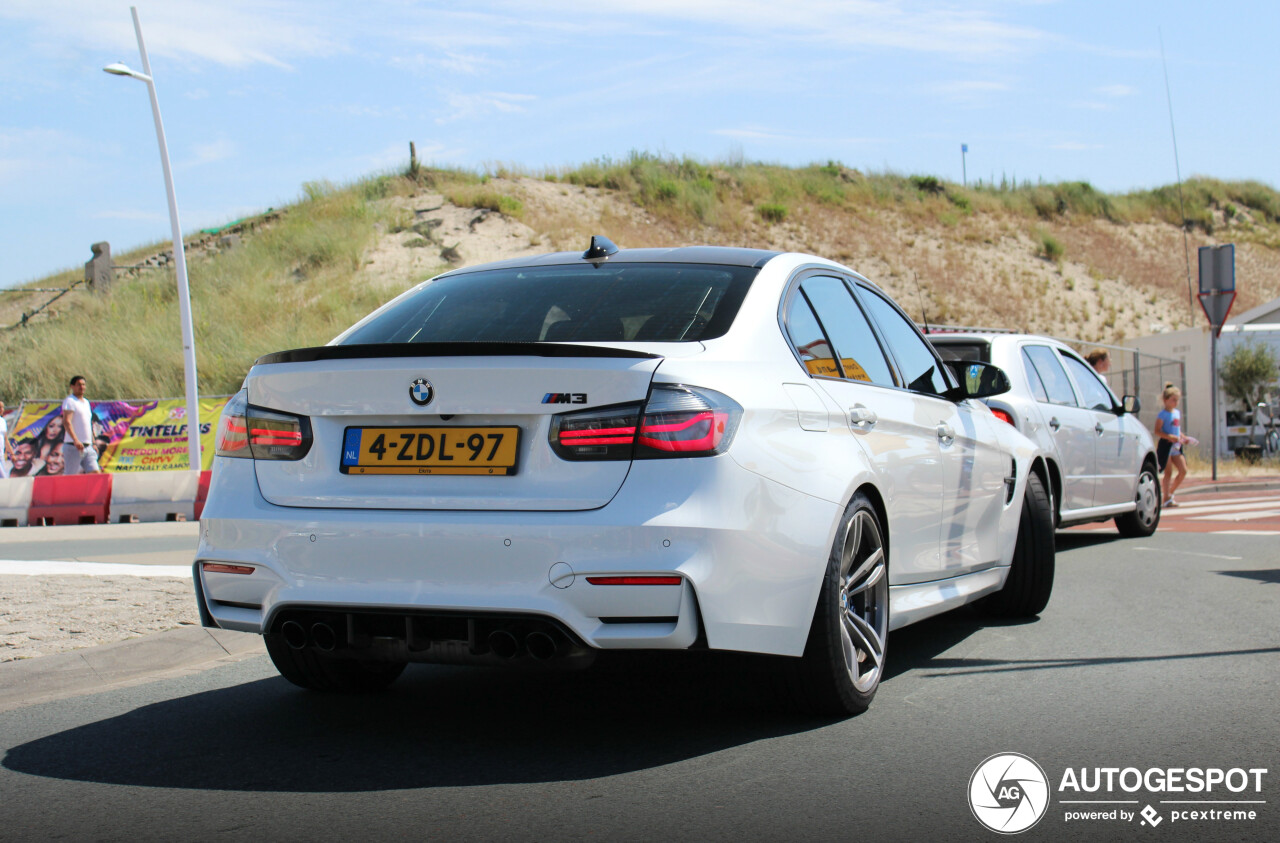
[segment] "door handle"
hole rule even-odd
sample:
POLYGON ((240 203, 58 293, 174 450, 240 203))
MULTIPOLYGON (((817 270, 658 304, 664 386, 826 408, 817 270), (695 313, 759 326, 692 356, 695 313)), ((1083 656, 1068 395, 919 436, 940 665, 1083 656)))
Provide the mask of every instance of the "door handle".
POLYGON ((944 423, 939 423, 936 430, 939 441, 944 445, 949 445, 955 440, 955 432, 951 427, 944 423))
POLYGON ((870 409, 862 405, 856 405, 848 410, 850 428, 855 432, 863 434, 869 433, 878 421, 878 417, 876 413, 870 409))
POLYGON ((1104 434, 1104 428, 1100 423, 1096 423, 1094 429, 1096 434, 1100 436, 1104 434))
POLYGON ((1049 420, 1048 424, 1051 429, 1056 432, 1061 428, 1061 424, 1057 417, 1053 417, 1049 420))

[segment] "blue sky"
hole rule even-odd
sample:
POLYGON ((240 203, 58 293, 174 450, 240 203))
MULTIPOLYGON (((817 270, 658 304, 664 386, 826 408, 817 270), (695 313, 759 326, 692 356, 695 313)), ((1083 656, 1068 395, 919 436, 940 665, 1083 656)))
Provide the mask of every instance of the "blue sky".
MULTIPOLYGON (((858 168, 961 179, 960 143, 969 143, 968 177, 1088 181, 1110 192, 1173 183, 1175 174, 1159 38, 1167 56, 1182 173, 1279 183, 1280 6, 1271 3, 988 0, 967 3, 900 0, 467 0, 461 3, 402 0, 136 0, 157 86, 185 232, 294 200, 308 180, 343 181, 405 165, 411 139, 425 162, 479 168, 507 163, 539 172, 639 150, 710 159, 734 157, 796 165, 835 159, 858 168)), ((141 67, 127 0, 2 0, 0 9, 0 207, 0 287, 88 261, 90 243, 107 239, 115 251, 167 238, 169 217, 145 85, 100 71, 112 61, 141 67)))

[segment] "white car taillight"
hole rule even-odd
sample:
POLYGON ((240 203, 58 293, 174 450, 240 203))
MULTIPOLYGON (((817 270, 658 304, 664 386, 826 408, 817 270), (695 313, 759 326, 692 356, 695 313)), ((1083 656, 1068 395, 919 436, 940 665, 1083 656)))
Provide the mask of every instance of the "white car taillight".
POLYGON ((712 456, 728 450, 742 414, 742 408, 726 396, 711 390, 681 385, 654 384, 646 403, 615 406, 556 416, 551 427, 551 446, 557 455, 566 460, 614 460, 712 456))
POLYGON ((216 438, 216 456, 265 460, 301 460, 309 450, 312 440, 309 418, 248 405, 246 392, 242 391, 227 402, 219 421, 216 438))

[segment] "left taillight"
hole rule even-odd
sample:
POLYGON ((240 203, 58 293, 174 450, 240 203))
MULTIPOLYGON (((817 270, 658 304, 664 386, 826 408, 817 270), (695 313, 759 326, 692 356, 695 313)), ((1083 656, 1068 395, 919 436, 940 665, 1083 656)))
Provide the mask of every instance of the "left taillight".
POLYGON ((557 415, 551 425, 551 447, 563 459, 576 461, 678 458, 716 455, 728 449, 742 415, 742 408, 726 396, 712 390, 676 384, 656 384, 645 402, 557 415))
POLYGON ((998 419, 1012 426, 1016 427, 1016 424, 1011 414, 1003 409, 995 408, 991 408, 992 414, 998 419))
POLYGON ((246 392, 242 390, 227 403, 220 418, 216 438, 216 456, 265 460, 300 460, 308 453, 312 440, 311 426, 307 417, 267 409, 248 404, 246 392))

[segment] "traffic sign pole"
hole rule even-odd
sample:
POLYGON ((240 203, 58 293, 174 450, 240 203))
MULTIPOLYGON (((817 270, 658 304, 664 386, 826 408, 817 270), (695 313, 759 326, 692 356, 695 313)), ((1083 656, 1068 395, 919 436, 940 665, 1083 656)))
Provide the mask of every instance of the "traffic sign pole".
POLYGON ((1218 449, 1218 409, 1219 400, 1217 354, 1220 333, 1236 297, 1234 253, 1234 243, 1225 245, 1200 247, 1198 255, 1200 282, 1199 301, 1212 329, 1211 340, 1211 407, 1212 419, 1211 430, 1212 478, 1216 481, 1218 477, 1217 463, 1218 449))

